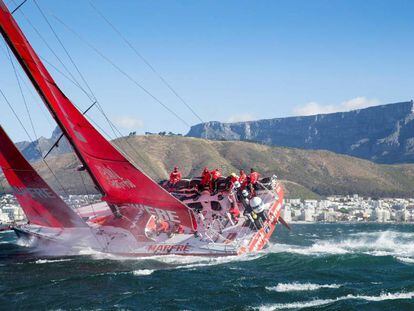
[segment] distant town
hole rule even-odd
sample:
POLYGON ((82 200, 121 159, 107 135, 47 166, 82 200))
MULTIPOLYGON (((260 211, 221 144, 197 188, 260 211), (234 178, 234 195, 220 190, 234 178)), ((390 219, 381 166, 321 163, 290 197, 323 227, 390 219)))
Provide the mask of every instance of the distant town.
POLYGON ((285 206, 281 213, 282 217, 288 222, 294 221, 313 222, 410 222, 414 222, 414 198, 389 198, 377 199, 365 198, 355 194, 350 196, 330 196, 322 200, 312 200, 290 199, 285 199, 285 206))
MULTIPOLYGON (((414 222, 414 198, 387 198, 379 199, 365 198, 356 194, 349 196, 329 196, 322 200, 285 199, 284 209, 282 211, 281 216, 288 222, 358 222, 414 222)), ((13 195, 7 194, 0 197, 0 224, 5 225, 9 225, 26 221, 24 214, 13 195)), ((99 195, 71 195, 63 200, 75 209, 79 207, 94 203, 99 202, 99 195)))

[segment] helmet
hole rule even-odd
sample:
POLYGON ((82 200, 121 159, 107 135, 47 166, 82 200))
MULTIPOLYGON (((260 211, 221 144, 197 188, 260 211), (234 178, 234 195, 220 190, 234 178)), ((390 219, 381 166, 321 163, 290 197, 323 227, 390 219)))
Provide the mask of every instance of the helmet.
POLYGON ((262 199, 258 197, 253 197, 250 201, 249 203, 251 207, 255 213, 260 213, 264 211, 264 207, 262 199))
POLYGON ((245 188, 242 192, 242 196, 246 198, 250 195, 249 194, 247 190, 245 188))
POLYGON ((236 181, 234 184, 234 188, 237 188, 235 189, 240 188, 241 184, 240 186, 240 182, 236 181))

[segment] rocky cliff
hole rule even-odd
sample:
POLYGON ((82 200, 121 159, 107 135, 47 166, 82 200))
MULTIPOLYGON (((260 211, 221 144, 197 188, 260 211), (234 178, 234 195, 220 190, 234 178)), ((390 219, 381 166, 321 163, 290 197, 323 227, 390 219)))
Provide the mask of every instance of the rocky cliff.
MULTIPOLYGON (((36 161, 46 154, 53 145, 59 138, 62 132, 61 132, 60 128, 56 127, 52 134, 50 138, 41 137, 36 140, 32 142, 25 141, 16 143, 16 145, 23 154, 27 160, 32 161, 36 161)), ((71 147, 69 143, 64 136, 59 142, 58 146, 56 147, 50 152, 50 156, 63 154, 68 153, 72 151, 71 147)))
POLYGON ((186 136, 219 140, 236 140, 253 141, 270 145, 308 149, 322 149, 366 159, 380 163, 414 163, 414 123, 413 102, 410 101, 367 108, 353 111, 300 117, 279 118, 245 122, 231 123, 209 122, 193 126, 186 136))

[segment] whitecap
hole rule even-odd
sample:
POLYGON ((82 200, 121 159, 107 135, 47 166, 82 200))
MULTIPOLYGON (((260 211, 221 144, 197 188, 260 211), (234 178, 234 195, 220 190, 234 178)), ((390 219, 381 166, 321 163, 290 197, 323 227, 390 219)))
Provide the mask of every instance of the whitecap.
POLYGON ((132 274, 136 276, 143 276, 150 275, 156 270, 147 269, 143 269, 141 270, 136 270, 132 271, 132 274))
POLYGON ((51 260, 45 259, 40 259, 33 262, 36 264, 40 264, 51 263, 64 262, 71 261, 71 259, 55 259, 51 260))
POLYGON ((306 283, 302 283, 294 282, 292 283, 281 283, 277 284, 277 286, 270 287, 266 287, 267 290, 272 291, 281 292, 302 291, 313 291, 326 288, 335 289, 341 287, 341 285, 337 284, 322 284, 306 283))
POLYGON ((354 295, 350 294, 346 296, 343 296, 331 299, 319 299, 308 301, 287 303, 283 303, 264 305, 260 306, 256 308, 260 311, 267 311, 283 309, 297 309, 314 307, 334 303, 339 301, 350 300, 355 300, 376 301, 374 302, 389 300, 393 300, 414 299, 414 292, 398 292, 396 293, 383 293, 377 296, 361 295, 354 295))
POLYGON ((407 263, 414 264, 414 258, 406 257, 396 257, 397 260, 402 262, 407 263))
POLYGON ((310 245, 306 246, 283 244, 274 244, 269 247, 268 251, 274 253, 278 253, 282 252, 293 253, 310 256, 329 255, 338 255, 350 253, 357 253, 375 256, 396 256, 401 257, 414 258, 414 234, 404 232, 400 233, 395 231, 387 231, 383 232, 373 232, 356 234, 352 234, 341 239, 332 239, 317 241, 310 245))

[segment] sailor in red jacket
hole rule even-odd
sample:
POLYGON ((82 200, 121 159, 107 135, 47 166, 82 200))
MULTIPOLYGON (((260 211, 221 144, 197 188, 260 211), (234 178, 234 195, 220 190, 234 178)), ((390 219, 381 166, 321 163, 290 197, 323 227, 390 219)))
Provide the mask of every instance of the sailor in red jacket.
POLYGON ((219 168, 218 168, 214 170, 211 175, 211 182, 212 186, 211 187, 214 195, 218 190, 218 181, 219 179, 222 175, 219 168))
POLYGON ((257 183, 259 180, 260 176, 261 175, 257 172, 252 168, 251 167, 251 172, 249 178, 250 182, 251 192, 253 194, 255 194, 255 190, 257 190, 257 183))
POLYGON ((174 167, 174 170, 170 173, 170 177, 169 182, 170 186, 173 186, 182 179, 182 175, 181 173, 178 169, 178 167, 174 167))
POLYGON ((210 187, 211 178, 211 174, 208 168, 206 167, 205 167, 202 173, 201 179, 201 183, 200 184, 204 189, 207 188, 209 189, 210 187))
POLYGON ((246 187, 248 182, 246 173, 245 173, 243 169, 241 169, 240 172, 239 180, 238 180, 241 186, 242 191, 246 187))
POLYGON ((238 182, 239 178, 240 177, 235 174, 236 173, 232 173, 227 177, 226 181, 227 189, 229 190, 233 190, 235 183, 238 182))

